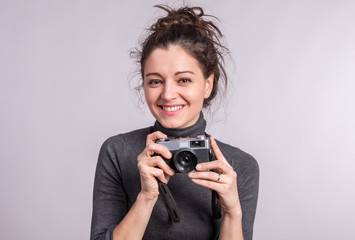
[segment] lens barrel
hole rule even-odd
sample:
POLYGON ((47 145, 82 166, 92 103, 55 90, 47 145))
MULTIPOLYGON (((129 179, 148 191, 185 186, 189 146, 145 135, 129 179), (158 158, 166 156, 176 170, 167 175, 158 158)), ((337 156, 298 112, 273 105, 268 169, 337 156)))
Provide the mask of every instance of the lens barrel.
POLYGON ((195 169, 195 167, 197 164, 197 158, 194 152, 190 150, 186 149, 181 149, 177 152, 176 152, 173 158, 173 162, 175 166, 176 169, 181 172, 186 173, 191 171, 195 169))

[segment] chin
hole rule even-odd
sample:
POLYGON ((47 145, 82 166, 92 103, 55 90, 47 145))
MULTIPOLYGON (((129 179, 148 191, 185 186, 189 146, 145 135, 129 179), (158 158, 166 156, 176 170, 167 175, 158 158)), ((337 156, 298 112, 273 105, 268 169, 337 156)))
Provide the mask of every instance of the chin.
POLYGON ((195 123, 193 122, 181 119, 156 119, 166 128, 171 128, 176 129, 185 128, 193 125, 195 123))

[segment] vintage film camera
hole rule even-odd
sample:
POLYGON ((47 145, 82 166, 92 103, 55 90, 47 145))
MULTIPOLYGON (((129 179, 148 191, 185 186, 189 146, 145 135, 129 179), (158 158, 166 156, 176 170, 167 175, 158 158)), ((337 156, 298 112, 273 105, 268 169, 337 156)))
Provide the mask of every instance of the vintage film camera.
POLYGON ((193 171, 198 163, 212 161, 212 150, 210 146, 210 142, 208 138, 204 135, 200 135, 195 138, 173 138, 157 139, 156 143, 166 146, 172 154, 172 159, 164 159, 170 167, 178 173, 187 173, 193 171))
MULTIPOLYGON (((214 157, 213 152, 210 146, 210 142, 208 138, 204 135, 200 135, 195 138, 170 138, 160 139, 156 140, 156 143, 166 146, 172 154, 172 159, 167 159, 163 158, 171 168, 172 168, 178 173, 187 173, 193 171, 198 163, 212 161, 214 157)), ((168 184, 163 183, 158 180, 159 188, 160 193, 167 210, 172 220, 176 223, 180 222, 180 218, 178 209, 176 205, 173 197, 167 185, 168 184)), ((221 218, 222 214, 221 206, 218 201, 218 194, 214 191, 212 191, 212 214, 216 219, 221 218)))

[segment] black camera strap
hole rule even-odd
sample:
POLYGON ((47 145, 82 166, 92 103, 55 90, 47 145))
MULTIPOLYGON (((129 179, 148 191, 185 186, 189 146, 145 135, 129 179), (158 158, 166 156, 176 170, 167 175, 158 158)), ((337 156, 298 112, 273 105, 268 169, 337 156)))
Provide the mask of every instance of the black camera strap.
MULTIPOLYGON (((219 198, 219 196, 217 192, 213 190, 212 191, 211 201, 212 209, 212 214, 214 218, 219 219, 222 217, 222 209, 220 204, 218 200, 219 198)), ((209 161, 213 161, 216 160, 214 153, 211 148, 210 157, 209 161)), ((212 136, 210 135, 205 132, 205 136, 209 138, 212 136)), ((211 170, 218 173, 220 173, 216 170, 211 170)))
POLYGON ((179 213, 177 208, 173 197, 167 185, 168 184, 163 183, 157 179, 159 187, 159 191, 164 203, 170 217, 172 219, 174 223, 176 223, 180 222, 180 220, 179 213))
MULTIPOLYGON (((165 206, 170 217, 173 221, 175 223, 181 222, 180 221, 180 219, 178 210, 176 206, 176 204, 172 195, 167 185, 168 184, 163 183, 158 180, 157 179, 159 187, 159 191, 165 206)), ((212 214, 214 218, 219 219, 222 217, 222 210, 220 204, 218 200, 219 197, 216 191, 214 191, 213 189, 211 198, 212 210, 212 214)))
POLYGON ((219 219, 222 217, 222 213, 221 206, 218 200, 219 198, 219 197, 216 191, 212 190, 212 198, 211 196, 212 204, 212 214, 214 218, 219 219))
MULTIPOLYGON (((168 213, 173 222, 176 223, 180 222, 180 217, 176 204, 172 195, 167 185, 167 184, 161 182, 157 179, 159 187, 160 196, 161 196, 168 213)), ((212 193, 211 200, 212 210, 212 214, 214 218, 219 219, 222 217, 222 210, 220 204, 218 200, 219 197, 216 191, 213 190, 212 193)))

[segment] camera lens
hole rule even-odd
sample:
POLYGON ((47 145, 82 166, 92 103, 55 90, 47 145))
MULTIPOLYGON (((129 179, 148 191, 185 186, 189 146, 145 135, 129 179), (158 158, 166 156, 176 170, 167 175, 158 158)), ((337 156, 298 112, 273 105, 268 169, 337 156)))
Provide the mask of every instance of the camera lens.
POLYGON ((174 164, 177 170, 178 170, 181 172, 188 172, 192 171, 195 167, 197 163, 197 159, 194 153, 188 150, 183 150, 176 153, 174 160, 174 164))

